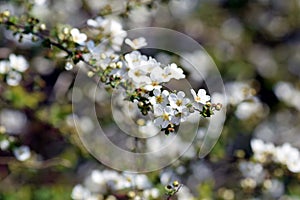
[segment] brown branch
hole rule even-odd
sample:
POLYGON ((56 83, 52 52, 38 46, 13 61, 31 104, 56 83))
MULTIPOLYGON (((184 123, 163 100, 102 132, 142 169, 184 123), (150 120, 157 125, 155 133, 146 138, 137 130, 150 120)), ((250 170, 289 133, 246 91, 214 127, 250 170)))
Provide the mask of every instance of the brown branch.
POLYGON ((28 167, 36 169, 43 169, 51 167, 60 165, 66 167, 70 167, 72 166, 70 161, 65 159, 57 158, 55 158, 43 161, 32 161, 30 160, 23 162, 16 160, 16 158, 12 157, 0 157, 0 164, 4 165, 9 164, 22 164, 26 167, 28 167))

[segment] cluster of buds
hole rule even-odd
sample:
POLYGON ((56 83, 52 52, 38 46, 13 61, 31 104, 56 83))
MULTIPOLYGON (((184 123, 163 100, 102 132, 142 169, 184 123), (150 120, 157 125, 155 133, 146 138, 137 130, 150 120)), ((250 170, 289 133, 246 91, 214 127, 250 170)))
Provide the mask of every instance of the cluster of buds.
POLYGON ((168 197, 169 200, 170 198, 170 197, 175 195, 179 190, 182 186, 182 184, 181 184, 177 181, 173 181, 173 183, 166 186, 165 187, 165 193, 168 197))
POLYGON ((214 111, 220 111, 222 107, 222 104, 220 103, 216 103, 218 104, 213 103, 213 104, 209 102, 207 102, 202 108, 202 110, 200 112, 201 115, 206 118, 207 117, 209 117, 214 114, 214 111))

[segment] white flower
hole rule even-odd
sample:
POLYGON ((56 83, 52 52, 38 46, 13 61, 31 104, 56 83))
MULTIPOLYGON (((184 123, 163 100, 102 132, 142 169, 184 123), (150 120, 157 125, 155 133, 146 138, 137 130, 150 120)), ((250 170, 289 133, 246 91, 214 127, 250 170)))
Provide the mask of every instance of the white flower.
POLYGON ((73 28, 70 32, 73 40, 74 42, 79 44, 82 45, 84 44, 87 39, 87 35, 83 33, 80 32, 77 28, 73 28))
POLYGON ((15 71, 9 71, 7 75, 6 80, 7 84, 11 86, 17 86, 20 82, 22 78, 22 76, 19 72, 15 71))
POLYGON ((117 21, 113 19, 106 19, 101 17, 97 17, 95 20, 91 19, 88 20, 87 23, 90 26, 97 28, 101 28, 103 32, 104 35, 109 35, 109 37, 112 47, 115 51, 119 51, 121 46, 123 43, 124 39, 127 35, 127 32, 123 30, 122 25, 122 24, 117 21))
POLYGON ((260 183, 264 180, 266 173, 265 175, 264 169, 262 165, 263 164, 250 162, 244 161, 243 161, 239 163, 239 169, 245 178, 252 178, 259 183, 260 183))
POLYGON ((103 197, 99 195, 93 195, 95 194, 89 196, 85 199, 83 200, 98 200, 103 198, 103 197))
POLYGON ((251 142, 251 146, 252 150, 254 153, 254 157, 257 161, 262 162, 266 162, 269 157, 274 155, 275 153, 276 148, 275 148, 274 144, 270 143, 264 143, 262 140, 258 139, 252 139, 251 142))
POLYGON ((24 161, 30 158, 31 154, 30 150, 28 146, 22 146, 15 148, 13 151, 14 154, 17 160, 22 161, 24 161))
POLYGON ((136 82, 136 87, 140 87, 144 84, 150 84, 151 82, 151 80, 149 76, 147 76, 147 73, 141 68, 143 67, 135 67, 137 68, 130 69, 128 72, 128 76, 132 79, 135 84, 136 82))
POLYGON ((155 89, 161 89, 162 87, 163 86, 159 85, 159 83, 154 81, 149 81, 151 82, 146 85, 142 87, 144 88, 144 89, 148 91, 153 91, 155 89))
POLYGON ((281 146, 277 147, 275 152, 274 155, 276 161, 282 164, 286 165, 289 170, 294 173, 299 173, 300 171, 300 153, 298 149, 293 147, 288 143, 286 143, 281 146))
POLYGON ((187 186, 182 186, 178 192, 176 194, 178 199, 183 200, 194 200, 195 198, 191 192, 190 192, 189 188, 185 187, 187 186))
POLYGON ((174 63, 171 63, 173 64, 166 66, 168 67, 162 68, 159 66, 160 67, 156 67, 152 70, 150 75, 151 79, 156 81, 157 82, 161 83, 165 82, 169 82, 173 78, 178 80, 184 78, 185 78, 185 76, 182 69, 177 67, 178 66, 174 63))
POLYGON ((149 181, 147 176, 143 174, 138 174, 136 175, 132 175, 134 176, 133 179, 134 186, 138 189, 145 189, 151 187, 151 185, 150 181, 149 181))
POLYGON ((130 69, 135 68, 135 67, 140 66, 141 62, 143 61, 147 61, 147 57, 143 55, 138 51, 134 51, 125 55, 125 61, 126 61, 128 65, 126 66, 130 69))
POLYGON ((155 67, 151 72, 150 77, 152 78, 150 79, 159 83, 169 82, 171 78, 171 74, 168 68, 161 69, 163 68, 160 67, 155 67))
POLYGON ((26 59, 22 56, 17 56, 14 54, 10 54, 9 59, 10 64, 11 68, 15 69, 16 71, 23 72, 28 69, 29 65, 26 59))
POLYGON ((8 72, 10 68, 10 63, 8 61, 2 60, 4 61, 0 61, 0 74, 4 74, 8 73, 8 72))
POLYGON ((173 93, 169 95, 168 99, 170 103, 170 105, 171 107, 176 109, 181 112, 182 110, 186 108, 186 105, 191 101, 187 98, 185 98, 185 93, 183 91, 179 91, 177 94, 173 94, 173 93))
POLYGON ((158 128, 154 125, 153 121, 149 120, 144 126, 139 126, 138 128, 140 133, 144 136, 151 137, 155 135, 159 132, 158 128))
POLYGON ((150 77, 152 82, 151 81, 151 85, 147 86, 149 88, 145 88, 150 91, 154 89, 160 89, 161 87, 160 83, 167 82, 170 80, 169 74, 166 74, 165 70, 161 68, 161 64, 154 59, 150 57, 146 66, 145 64, 145 69, 150 73, 150 77))
POLYGON ((235 114, 239 119, 244 120, 245 120, 251 117, 251 116, 260 114, 263 109, 262 105, 258 99, 256 98, 254 98, 253 101, 251 101, 241 102, 238 106, 235 112, 235 114))
POLYGON ((159 104, 163 106, 165 106, 169 103, 168 99, 169 93, 167 90, 163 90, 162 93, 160 89, 154 89, 153 93, 154 95, 152 98, 151 96, 149 100, 152 105, 159 104))
POLYGON ((151 188, 153 189, 148 189, 143 191, 143 197, 146 199, 155 199, 159 198, 160 193, 158 189, 156 188, 151 188))
POLYGON ((213 64, 209 56, 203 50, 199 50, 199 51, 190 52, 188 53, 184 53, 180 60, 181 65, 184 66, 184 69, 189 72, 189 77, 194 80, 199 82, 200 81, 207 76, 211 68, 212 69, 213 68, 213 64), (201 71, 196 71, 197 67, 200 63, 201 65, 201 71))
POLYGON ((152 120, 148 120, 144 126, 139 126, 138 129, 139 127, 139 132, 142 136, 147 137, 151 137, 155 135, 159 132, 159 130, 154 124, 152 120))
POLYGON ((186 120, 190 114, 189 109, 187 107, 183 106, 178 110, 174 112, 176 113, 174 115, 176 116, 172 119, 172 123, 178 125, 179 125, 180 121, 181 122, 187 121, 186 120))
POLYGON ((182 69, 178 67, 175 63, 173 63, 169 65, 166 68, 166 69, 169 73, 170 74, 170 78, 173 78, 177 80, 185 78, 185 76, 182 69))
POLYGON ((9 141, 5 139, 5 140, 0 141, 0 149, 3 151, 7 150, 9 148, 10 144, 10 142, 9 141))
POLYGON ((196 92, 192 89, 190 90, 192 95, 193 95, 194 100, 198 103, 205 104, 210 100, 210 96, 208 95, 206 95, 206 91, 203 89, 199 89, 196 95, 196 92))
POLYGON ((131 40, 128 38, 125 39, 125 43, 131 47, 131 48, 135 50, 138 49, 139 49, 147 45, 146 39, 144 37, 141 37, 131 40))
POLYGON ((276 179, 268 179, 270 180, 266 180, 265 182, 269 183, 264 185, 266 185, 265 190, 266 188, 265 193, 269 196, 271 197, 268 199, 279 199, 279 197, 280 197, 284 194, 285 190, 285 188, 284 184, 280 181, 276 179))
POLYGON ((8 133, 19 134, 24 131, 24 127, 26 126, 27 118, 27 116, 22 112, 18 110, 15 110, 2 108, 2 109, 0 112, 0 117, 1 125, 5 127, 5 128, 8 133))
POLYGON ((170 106, 166 106, 164 107, 158 104, 154 106, 154 114, 157 118, 154 120, 154 124, 157 126, 161 126, 162 128, 166 128, 170 123, 174 115, 174 111, 170 106))
POLYGON ((160 67, 160 63, 158 62, 157 61, 157 60, 151 57, 149 57, 148 60, 141 60, 140 64, 147 73, 151 73, 152 72, 154 68, 159 67, 160 67))
POLYGON ((71 195, 71 198, 75 200, 84 200, 90 196, 90 191, 81 185, 79 184, 77 185, 73 188, 71 195))
POLYGON ((121 46, 123 43, 124 39, 127 35, 127 32, 123 30, 122 25, 122 24, 115 20, 109 19, 108 20, 104 22, 104 32, 106 32, 110 34, 111 35, 111 39, 112 47, 115 51, 119 51, 121 46))
POLYGON ((243 101, 252 97, 255 91, 253 88, 252 89, 248 83, 240 82, 230 82, 225 85, 226 94, 228 98, 228 103, 235 105, 243 101))
POLYGON ((103 184, 105 181, 104 177, 101 171, 97 170, 93 170, 91 174, 91 178, 93 181, 94 182, 98 184, 103 184))
POLYGON ((159 197, 160 193, 158 189, 156 188, 152 188, 151 191, 151 197, 155 199, 157 199, 159 197))
POLYGON ((147 176, 143 174, 136 174, 124 172, 123 174, 123 178, 126 180, 129 180, 131 183, 130 187, 134 187, 140 190, 146 189, 151 187, 152 185, 147 176))
POLYGON ((113 50, 103 43, 99 44, 96 47, 95 44, 93 41, 88 41, 86 44, 87 47, 89 51, 89 53, 82 54, 85 61, 92 61, 97 66, 99 66, 104 70, 108 67, 111 62, 115 62, 119 60, 119 56, 115 54, 113 50))
POLYGON ((250 144, 251 144, 252 151, 255 153, 259 153, 264 151, 264 141, 263 141, 259 139, 252 139, 250 144))
POLYGON ((73 69, 73 67, 72 63, 68 62, 65 64, 65 69, 68 70, 68 71, 73 69))
POLYGON ((98 28, 103 26, 103 24, 105 21, 105 19, 101 17, 97 17, 94 19, 89 19, 87 20, 87 24, 92 27, 98 28))

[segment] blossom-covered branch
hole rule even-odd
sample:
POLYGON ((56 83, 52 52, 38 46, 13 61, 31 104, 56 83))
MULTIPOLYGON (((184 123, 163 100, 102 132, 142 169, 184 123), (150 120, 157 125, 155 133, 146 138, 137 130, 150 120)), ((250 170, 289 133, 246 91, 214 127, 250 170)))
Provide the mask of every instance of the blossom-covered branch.
POLYGON ((147 115, 150 111, 154 116, 154 124, 167 134, 175 131, 176 126, 185 121, 190 114, 196 111, 203 117, 210 117, 216 110, 221 110, 221 104, 215 104, 210 102, 210 97, 204 89, 200 89, 197 93, 192 89, 193 100, 189 99, 183 91, 168 91, 163 85, 173 79, 179 80, 185 78, 184 71, 174 63, 163 65, 155 59, 142 54, 138 49, 147 45, 147 41, 143 37, 137 38, 132 40, 126 37, 127 33, 119 22, 113 19, 101 17, 102 16, 87 20, 87 25, 90 29, 86 29, 87 33, 83 33, 78 29, 65 25, 62 27, 55 27, 54 31, 46 30, 46 26, 33 17, 29 17, 25 20, 14 16, 10 16, 9 10, 1 13, 1 21, 9 29, 13 31, 15 35, 31 34, 33 38, 38 37, 46 47, 54 46, 68 54, 64 57, 67 59, 65 68, 70 71, 77 62, 82 61, 89 66, 88 76, 98 76, 103 83, 113 88, 124 88, 125 98, 130 101, 136 103, 142 114, 147 115), (123 55, 119 53, 124 42, 135 51, 123 55), (44 34, 53 32, 53 35, 44 34), (26 25, 19 25, 23 22, 26 25))

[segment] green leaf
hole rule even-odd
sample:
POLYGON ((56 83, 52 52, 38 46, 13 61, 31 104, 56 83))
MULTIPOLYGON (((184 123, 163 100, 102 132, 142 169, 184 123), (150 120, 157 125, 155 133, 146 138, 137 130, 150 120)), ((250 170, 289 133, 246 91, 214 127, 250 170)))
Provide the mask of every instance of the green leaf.
POLYGON ((27 107, 33 109, 37 107, 39 103, 45 99, 45 97, 43 93, 39 92, 27 92, 24 88, 20 86, 15 86, 17 87, 11 87, 9 90, 5 91, 3 95, 5 99, 11 102, 14 107, 19 108, 23 108, 27 107))

